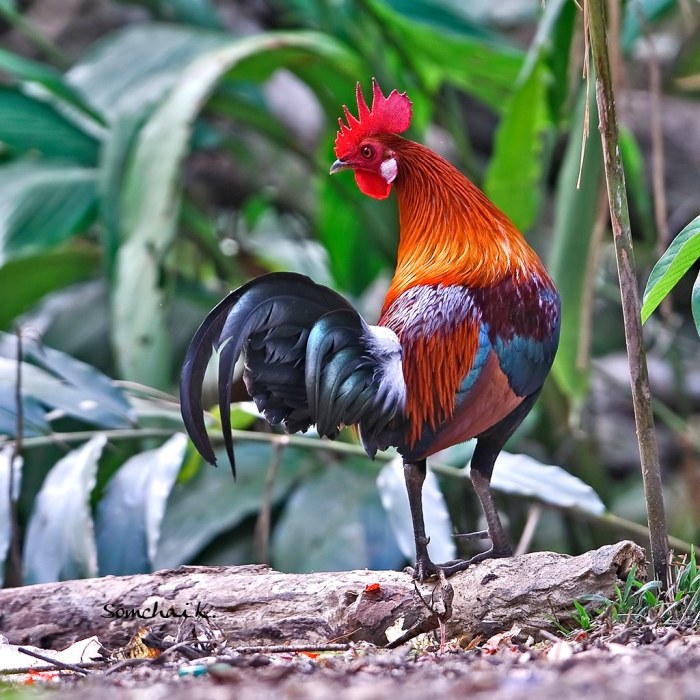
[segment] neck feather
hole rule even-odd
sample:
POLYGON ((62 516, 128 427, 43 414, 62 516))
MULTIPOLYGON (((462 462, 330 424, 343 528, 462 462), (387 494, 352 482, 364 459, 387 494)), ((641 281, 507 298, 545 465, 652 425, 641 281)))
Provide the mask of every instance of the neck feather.
POLYGON ((424 146, 393 135, 387 145, 394 149, 399 158, 399 173, 395 182, 399 208, 400 236, 396 271, 384 305, 385 310, 404 291, 416 285, 463 285, 475 288, 483 288, 497 283, 508 275, 525 280, 534 273, 540 275, 544 281, 549 278, 540 260, 508 218, 472 183, 451 164, 424 146))

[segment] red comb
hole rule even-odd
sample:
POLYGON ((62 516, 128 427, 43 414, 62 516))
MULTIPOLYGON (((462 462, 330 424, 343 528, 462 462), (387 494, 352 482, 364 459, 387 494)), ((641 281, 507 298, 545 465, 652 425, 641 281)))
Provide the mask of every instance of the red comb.
POLYGON ((336 157, 341 158, 348 155, 361 141, 369 136, 381 133, 398 134, 407 130, 410 124, 412 115, 412 103, 405 93, 399 93, 395 89, 385 98, 376 80, 373 77, 372 84, 373 97, 371 110, 364 99, 359 82, 356 87, 356 95, 358 110, 358 118, 354 117, 345 104, 343 108, 347 125, 339 118, 340 129, 337 134, 335 142, 335 151, 336 157))

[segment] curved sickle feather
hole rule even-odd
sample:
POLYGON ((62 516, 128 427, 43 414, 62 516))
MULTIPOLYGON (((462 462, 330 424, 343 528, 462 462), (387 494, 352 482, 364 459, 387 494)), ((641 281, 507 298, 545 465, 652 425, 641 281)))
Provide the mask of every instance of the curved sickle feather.
POLYGON ((180 388, 181 408, 185 426, 198 450, 207 461, 216 465, 216 456, 207 432, 203 416, 202 387, 207 366, 214 350, 222 347, 219 362, 219 403, 225 448, 235 477, 235 461, 230 420, 230 401, 234 367, 251 334, 265 328, 283 323, 290 314, 301 328, 311 328, 317 319, 330 310, 346 309, 356 313, 345 299, 334 291, 315 283, 306 276, 294 273, 271 273, 250 281, 224 298, 207 316, 195 334, 188 349, 182 371, 180 388))

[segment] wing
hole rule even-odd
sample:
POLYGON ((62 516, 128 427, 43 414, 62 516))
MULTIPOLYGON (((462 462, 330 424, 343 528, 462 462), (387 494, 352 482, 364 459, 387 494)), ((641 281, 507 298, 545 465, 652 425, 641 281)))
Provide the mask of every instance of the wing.
POLYGON ((370 328, 342 296, 302 275, 290 273, 273 273, 256 279, 228 295, 206 318, 192 340, 183 367, 180 390, 182 413, 186 428, 199 452, 212 464, 217 460, 203 419, 202 386, 206 369, 214 349, 220 349, 218 379, 219 403, 225 447, 235 475, 235 463, 230 422, 230 400, 234 366, 242 353, 245 357, 244 379, 247 390, 264 416, 271 424, 282 423, 288 432, 304 431, 312 424, 318 424, 320 434, 334 438, 342 426, 357 423, 371 435, 397 416, 402 407, 392 400, 401 395, 401 384, 394 386, 385 380, 397 375, 395 365, 400 367, 401 353, 397 338, 383 338, 370 328))
POLYGON ((540 389, 551 366, 558 341, 559 301, 554 289, 533 279, 517 285, 510 278, 491 288, 472 289, 458 285, 418 285, 402 293, 384 313, 380 322, 395 330, 403 346, 403 369, 406 380, 406 413, 408 421, 404 443, 398 448, 405 456, 423 458, 441 449, 479 435, 499 422, 529 396, 540 389))
POLYGON ((474 297, 482 310, 482 318, 486 325, 492 346, 498 358, 500 367, 507 377, 512 390, 520 397, 530 396, 541 388, 552 365, 558 345, 560 325, 560 299, 550 281, 534 276, 528 280, 517 284, 509 277, 499 285, 488 290, 479 290, 474 297))

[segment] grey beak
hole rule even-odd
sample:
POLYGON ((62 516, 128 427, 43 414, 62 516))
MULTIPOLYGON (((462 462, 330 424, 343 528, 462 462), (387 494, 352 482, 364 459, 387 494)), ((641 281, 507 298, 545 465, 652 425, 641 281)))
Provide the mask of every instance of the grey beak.
POLYGON ((342 160, 338 159, 331 165, 330 170, 330 174, 334 174, 340 171, 351 167, 350 164, 342 160))

